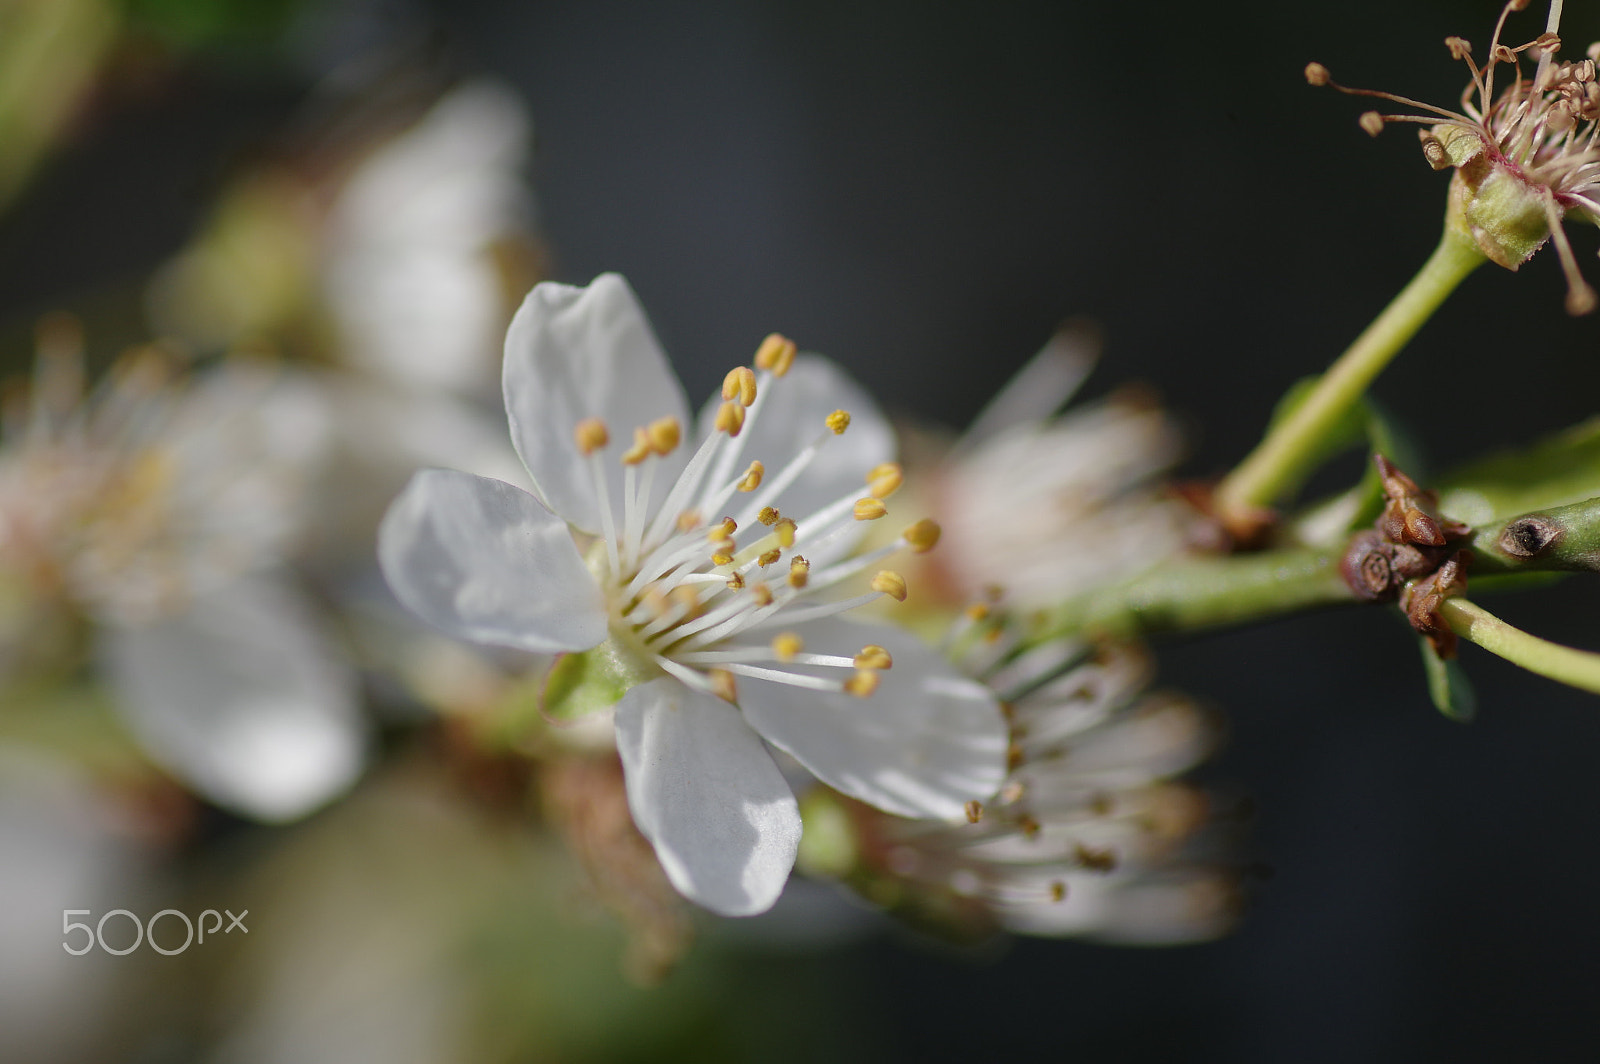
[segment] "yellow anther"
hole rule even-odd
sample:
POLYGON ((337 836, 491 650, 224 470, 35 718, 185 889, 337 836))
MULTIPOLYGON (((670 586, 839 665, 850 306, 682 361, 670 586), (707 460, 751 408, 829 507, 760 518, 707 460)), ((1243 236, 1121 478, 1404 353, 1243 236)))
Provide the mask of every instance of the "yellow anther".
POLYGON ((737 590, 741 589, 746 585, 742 574, 738 572, 731 573, 725 582, 725 586, 732 590, 737 590))
POLYGON ((711 560, 714 566, 725 566, 731 564, 734 558, 733 553, 723 552, 713 553, 711 560))
POLYGON ((942 529, 934 520, 925 518, 910 526, 902 533, 902 537, 913 552, 924 553, 934 548, 939 541, 942 529))
POLYGON ((886 570, 881 570, 872 578, 870 586, 872 590, 888 595, 903 603, 907 595, 907 585, 904 577, 894 571, 886 570))
POLYGON ((1053 903, 1057 903, 1061 902, 1065 899, 1067 891, 1067 886, 1064 880, 1053 880, 1050 885, 1050 898, 1053 903))
POLYGON ((664 456, 672 452, 681 442, 681 425, 675 417, 667 416, 652 422, 647 429, 650 446, 657 455, 664 456))
POLYGON ((619 457, 623 465, 638 465, 651 455, 653 449, 648 434, 644 428, 635 428, 633 444, 619 457))
POLYGON ((870 670, 862 670, 856 672, 843 683, 843 690, 848 693, 857 697, 865 698, 874 693, 880 682, 878 673, 870 670))
POLYGON ((725 553, 729 554, 736 553, 737 549, 736 541, 729 537, 725 537, 714 541, 712 545, 716 553, 725 553))
POLYGON ((759 513, 757 518, 762 524, 770 527, 776 524, 781 518, 780 512, 774 508, 769 506, 763 508, 759 513))
POLYGON ((903 470, 898 463, 883 463, 873 468, 866 476, 869 494, 878 499, 887 498, 900 488, 903 482, 903 470))
POLYGON ((685 610, 684 620, 692 620, 698 618, 703 612, 703 607, 697 591, 693 587, 686 585, 680 585, 672 590, 670 594, 671 600, 685 610))
POLYGON ((763 582, 749 584, 749 590, 759 606, 770 606, 775 598, 770 588, 763 582))
POLYGON ((1367 111, 1358 117, 1358 126, 1370 136, 1376 137, 1383 131, 1385 124, 1382 114, 1376 111, 1367 111))
POLYGON ((786 375, 793 363, 797 351, 796 344, 777 333, 773 333, 764 339, 753 360, 757 368, 769 371, 779 378, 786 375))
POLYGON ((892 658, 889 652, 883 647, 879 645, 868 645, 863 647, 853 659, 853 664, 860 669, 888 669, 892 667, 892 658))
POLYGON ((754 492, 760 485, 764 475, 764 465, 759 461, 752 461, 745 474, 738 484, 738 491, 745 493, 754 492))
POLYGON ((804 646, 802 638, 795 632, 786 632, 775 636, 771 643, 772 650, 780 662, 791 662, 802 651, 804 646))
MULTIPOLYGON (((1304 69, 1304 76, 1309 85, 1320 87, 1327 85, 1331 80, 1330 72, 1323 64, 1316 62, 1310 62, 1304 69)), ((1454 39, 1459 42, 1460 38, 1446 38, 1446 46, 1451 46, 1453 54, 1455 50, 1451 43, 1454 39)), ((1454 56, 1459 59, 1459 55, 1454 56)))
POLYGON ((966 608, 965 615, 970 621, 977 622, 986 619, 990 614, 990 607, 984 603, 974 603, 966 608))
POLYGON ((725 701, 732 703, 737 702, 737 689, 735 677, 732 673, 724 669, 712 669, 706 674, 711 683, 712 693, 725 701))
POLYGON ((887 514, 887 508, 880 500, 869 496, 858 500, 854 506, 854 519, 860 521, 878 520, 887 514))
POLYGON ((731 437, 736 437, 742 429, 745 418, 745 408, 737 402, 725 401, 720 404, 714 423, 715 430, 725 432, 731 437))
POLYGON ((690 509, 680 512, 676 520, 676 526, 678 531, 686 533, 692 531, 701 524, 702 519, 698 510, 690 509))
POLYGON ((796 556, 791 560, 789 573, 787 579, 790 586, 796 589, 804 588, 807 584, 810 567, 810 562, 802 556, 796 556))
POLYGON ((778 539, 780 546, 786 549, 793 547, 796 538, 797 530, 796 522, 789 518, 782 518, 774 525, 774 533, 778 539))
POLYGON ((609 433, 603 421, 597 418, 589 418, 578 422, 574 429, 574 440, 581 454, 586 456, 607 446, 609 442, 609 433))
POLYGON ((707 538, 713 542, 731 538, 737 530, 737 523, 730 517, 725 517, 721 522, 709 528, 707 532, 707 538))
POLYGON ((779 560, 781 553, 780 549, 775 548, 761 554, 758 558, 758 565, 763 568, 767 567, 779 560))
POLYGON ((828 415, 825 420, 827 427, 836 435, 842 435, 850 425, 851 418, 848 412, 840 409, 828 415))
POLYGON ((755 373, 747 366, 738 366, 728 372, 722 385, 721 396, 724 400, 738 400, 742 406, 749 407, 755 400, 757 392, 755 373))
POLYGON ((976 800, 969 800, 964 807, 966 818, 969 823, 975 824, 981 821, 983 814, 983 808, 982 803, 976 800))

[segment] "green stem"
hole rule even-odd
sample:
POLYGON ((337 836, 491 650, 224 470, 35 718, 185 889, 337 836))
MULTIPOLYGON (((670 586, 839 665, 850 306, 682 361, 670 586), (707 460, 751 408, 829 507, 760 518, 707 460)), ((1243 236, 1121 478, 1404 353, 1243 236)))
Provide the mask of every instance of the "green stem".
POLYGON ((1066 602, 1046 616, 1040 639, 1082 630, 1120 637, 1174 629, 1187 630, 1243 623, 1318 606, 1357 601, 1339 573, 1340 551, 1298 549, 1182 561, 1166 565, 1126 582, 1102 588, 1066 602))
POLYGON ((1439 614, 1456 634, 1513 663, 1545 677, 1591 692, 1600 693, 1600 654, 1583 651, 1549 642, 1518 629, 1462 597, 1447 598, 1439 607, 1439 614))
POLYGON ((1308 396, 1293 412, 1274 425, 1253 452, 1219 484, 1215 497, 1217 513, 1229 527, 1249 527, 1255 514, 1270 505, 1294 485, 1316 458, 1319 443, 1336 427, 1342 417, 1355 405, 1378 374, 1394 357, 1460 282, 1486 259, 1469 237, 1448 224, 1437 247, 1419 272, 1317 382, 1308 396))

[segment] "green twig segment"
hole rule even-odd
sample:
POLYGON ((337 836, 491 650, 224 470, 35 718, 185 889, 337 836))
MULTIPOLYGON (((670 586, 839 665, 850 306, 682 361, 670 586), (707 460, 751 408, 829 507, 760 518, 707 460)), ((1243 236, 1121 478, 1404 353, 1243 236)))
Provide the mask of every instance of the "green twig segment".
POLYGON ((1083 632, 1125 637, 1160 631, 1188 630, 1238 624, 1319 606, 1355 602, 1356 598, 1339 573, 1339 551, 1298 549, 1179 561, 1164 565, 1141 576, 1073 598, 1047 615, 1040 638, 1083 632))

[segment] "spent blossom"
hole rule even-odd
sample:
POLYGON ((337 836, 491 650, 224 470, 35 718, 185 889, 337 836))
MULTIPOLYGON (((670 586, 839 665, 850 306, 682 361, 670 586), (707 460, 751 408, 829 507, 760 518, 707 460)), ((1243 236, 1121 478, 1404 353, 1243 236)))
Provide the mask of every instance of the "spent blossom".
POLYGON ((631 290, 621 276, 603 275, 586 288, 541 283, 526 298, 507 333, 503 383, 512 436, 538 497, 496 480, 438 468, 419 471, 394 503, 379 530, 379 561, 396 596, 417 615, 460 639, 566 656, 547 685, 547 700, 612 712, 631 813, 677 890, 705 907, 731 916, 763 911, 775 901, 793 865, 801 824, 793 793, 764 743, 772 743, 830 785, 881 810, 908 817, 945 817, 994 792, 1004 774, 1004 730, 994 698, 905 631, 843 619, 855 607, 909 593, 903 575, 880 566, 893 555, 932 548, 938 527, 920 520, 877 550, 854 551, 867 523, 884 519, 902 478, 887 422, 857 386, 825 359, 798 355, 792 342, 769 336, 749 366, 735 367, 688 434, 688 404, 631 290))
POLYGON ((1454 35, 1444 41, 1452 57, 1466 64, 1471 75, 1455 111, 1389 93, 1338 85, 1321 63, 1308 64, 1305 74, 1311 85, 1330 85, 1347 94, 1377 98, 1425 113, 1386 114, 1371 110, 1361 116, 1362 129, 1375 136, 1390 122, 1417 123, 1424 156, 1436 171, 1454 167, 1449 218, 1490 261, 1514 271, 1549 240, 1554 242, 1568 284, 1567 310, 1574 315, 1591 313, 1598 301, 1594 290, 1582 277, 1561 223, 1572 215, 1600 225, 1600 85, 1595 79, 1600 42, 1590 45, 1582 61, 1556 61, 1562 42, 1557 33, 1561 3, 1552 4, 1546 32, 1514 48, 1500 42, 1508 14, 1529 7, 1529 0, 1510 0, 1503 7, 1481 66, 1469 41, 1454 35), (1521 66, 1525 55, 1538 58, 1531 77, 1521 66))

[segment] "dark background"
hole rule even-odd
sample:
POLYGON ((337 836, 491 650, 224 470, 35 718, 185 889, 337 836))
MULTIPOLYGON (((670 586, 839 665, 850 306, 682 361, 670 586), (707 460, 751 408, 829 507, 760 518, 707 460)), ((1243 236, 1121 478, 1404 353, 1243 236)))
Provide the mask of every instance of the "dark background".
MULTIPOLYGON (((1109 343, 1091 394, 1137 379, 1154 386, 1193 430, 1189 474, 1217 475, 1249 449, 1282 389, 1333 358, 1423 261, 1437 239, 1447 177, 1431 172, 1404 127, 1373 141, 1355 126, 1362 103, 1304 85, 1303 64, 1318 58, 1341 80, 1450 104, 1466 79, 1440 42, 1458 32, 1486 51, 1493 2, 1144 4, 712 3, 440 3, 434 8, 366 4, 376 21, 433 18, 462 70, 497 74, 527 94, 537 131, 533 181, 555 278, 580 283, 604 269, 627 274, 695 395, 775 328, 842 361, 893 408, 960 427, 1065 316, 1087 314, 1103 323, 1109 343)), ((837 1011, 807 1017, 771 1055, 936 1059, 1336 1061, 1594 1060, 1600 1037, 1599 703, 1464 649, 1482 708, 1475 724, 1454 725, 1429 708, 1413 639, 1393 617, 1352 611, 1161 643, 1163 679, 1227 711, 1231 741, 1208 775, 1254 795, 1256 856, 1270 866, 1236 935, 1204 947, 1136 951, 1020 940, 998 957, 957 957, 898 940, 876 940, 839 959, 837 1011)), ((62 298, 147 270, 181 243, 229 153, 245 152, 292 109, 305 85, 281 69, 217 62, 191 72, 190 92, 122 102, 77 138, 0 226, 0 311, 20 322, 62 298)), ((1516 277, 1490 265, 1469 280, 1378 385, 1377 396, 1410 421, 1438 468, 1596 414, 1600 319, 1568 320, 1555 255, 1545 250, 1516 277)), ((1600 646, 1591 581, 1575 580, 1548 592, 1490 603, 1512 620, 1570 644, 1600 646)), ((1600 35, 1596 11, 1574 3, 1565 24, 1572 43, 1600 35)), ((1582 264, 1599 281, 1593 230, 1573 227, 1582 264)), ((1540 32, 1542 12, 1513 19, 1514 44, 1540 32)))

